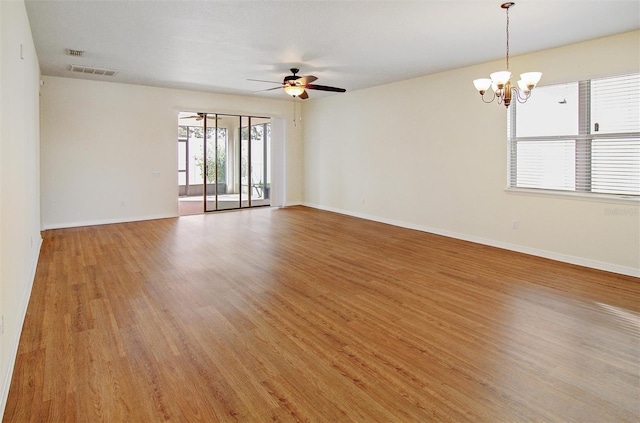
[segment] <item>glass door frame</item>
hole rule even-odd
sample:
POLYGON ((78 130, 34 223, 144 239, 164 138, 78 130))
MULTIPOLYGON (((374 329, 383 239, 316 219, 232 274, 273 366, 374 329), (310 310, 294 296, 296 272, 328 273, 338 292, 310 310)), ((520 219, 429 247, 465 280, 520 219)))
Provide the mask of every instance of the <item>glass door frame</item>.
POLYGON ((254 207, 270 206, 270 200, 266 194, 267 178, 271 161, 266 158, 270 150, 268 146, 268 136, 267 126, 271 124, 271 117, 216 113, 202 113, 205 117, 203 124, 204 135, 203 152, 204 165, 203 170, 203 212, 210 212, 242 209, 254 207), (219 148, 218 137, 218 125, 219 117, 233 117, 238 119, 237 136, 231 140, 227 131, 226 146, 226 153, 225 185, 229 187, 235 184, 234 177, 238 176, 238 201, 235 207, 220 207, 218 178, 219 174, 218 161, 219 148), (263 200, 269 200, 266 204, 254 205, 252 198, 253 183, 252 178, 252 170, 253 166, 251 157, 252 151, 252 120, 265 121, 260 124, 264 127, 262 139, 263 144, 262 196, 263 200), (208 208, 209 187, 209 170, 208 165, 209 144, 214 141, 212 152, 214 156, 213 164, 215 168, 213 174, 213 209, 208 208), (247 188, 245 204, 243 206, 242 161, 243 157, 242 150, 243 141, 247 142, 246 172, 247 188), (228 166, 230 149, 237 159, 237 172, 230 172, 228 166), (243 140, 242 130, 246 119, 247 139, 243 140), (213 128, 208 125, 208 121, 212 116, 214 120, 213 128), (234 143, 234 147, 230 148, 230 143, 234 143), (213 134, 210 140, 209 131, 213 134))

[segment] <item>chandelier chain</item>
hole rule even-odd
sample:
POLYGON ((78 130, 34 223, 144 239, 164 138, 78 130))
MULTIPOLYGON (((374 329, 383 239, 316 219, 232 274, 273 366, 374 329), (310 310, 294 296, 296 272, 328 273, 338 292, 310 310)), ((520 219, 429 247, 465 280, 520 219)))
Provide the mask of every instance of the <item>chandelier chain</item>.
POLYGON ((509 69, 509 8, 506 8, 506 67, 508 71, 509 69))

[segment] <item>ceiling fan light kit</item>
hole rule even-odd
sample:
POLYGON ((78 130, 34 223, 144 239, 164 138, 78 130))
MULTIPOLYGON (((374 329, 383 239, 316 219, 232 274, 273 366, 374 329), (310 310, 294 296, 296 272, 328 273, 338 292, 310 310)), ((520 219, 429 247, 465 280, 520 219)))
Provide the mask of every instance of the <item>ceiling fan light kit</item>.
POLYGON ((300 96, 305 90, 303 86, 293 85, 288 85, 284 87, 285 92, 293 97, 300 96))
POLYGON ((510 105, 513 98, 522 103, 526 102, 530 96, 532 91, 540 80, 542 75, 542 72, 527 72, 520 75, 521 79, 517 81, 517 87, 511 85, 511 73, 509 70, 509 9, 515 5, 512 1, 501 4, 501 8, 506 10, 506 71, 500 71, 490 74, 490 78, 483 78, 474 80, 473 83, 485 103, 490 103, 497 99, 497 104, 504 104, 506 108, 510 105), (493 91, 493 96, 489 99, 485 98, 485 94, 491 88, 493 91))

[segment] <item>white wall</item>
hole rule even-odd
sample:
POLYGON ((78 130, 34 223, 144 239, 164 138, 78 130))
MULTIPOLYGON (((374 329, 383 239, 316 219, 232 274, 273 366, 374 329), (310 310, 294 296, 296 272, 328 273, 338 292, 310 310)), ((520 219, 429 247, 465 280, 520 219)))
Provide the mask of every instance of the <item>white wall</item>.
POLYGON ((302 199, 301 165, 302 153, 299 128, 293 126, 291 100, 273 100, 104 82, 55 77, 43 77, 45 82, 41 96, 41 145, 42 219, 43 229, 177 216, 177 116, 179 111, 198 111, 286 118, 285 144, 286 154, 286 197, 290 204, 300 203, 302 199))
MULTIPOLYGON (((406 81, 310 101, 304 104, 304 198, 307 205, 498 246, 617 272, 640 276, 640 221, 637 202, 614 200, 598 200, 548 195, 528 195, 505 191, 507 170, 506 113, 503 106, 483 103, 471 82, 505 66, 501 60, 406 81), (519 229, 512 229, 513 220, 519 221, 519 229), (610 214, 611 209, 623 210, 618 214, 610 214)), ((639 31, 564 47, 512 58, 511 69, 514 73, 537 70, 543 72, 543 85, 581 79, 640 71, 639 31)))
POLYGON ((35 272, 41 241, 40 233, 39 176, 39 97, 39 66, 23 1, 0 1, 0 33, 1 55, 0 80, 0 281, 0 308, 4 329, 0 336, 0 417, 4 411, 20 335, 35 272), (20 53, 22 44, 22 59, 20 53))

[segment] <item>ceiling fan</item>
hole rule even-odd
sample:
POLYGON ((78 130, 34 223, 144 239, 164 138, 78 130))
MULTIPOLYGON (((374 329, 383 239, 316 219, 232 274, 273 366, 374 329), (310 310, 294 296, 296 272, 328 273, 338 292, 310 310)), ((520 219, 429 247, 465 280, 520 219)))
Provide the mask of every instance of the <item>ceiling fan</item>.
POLYGON ((295 68, 290 68, 292 75, 285 76, 282 82, 267 81, 254 79, 249 79, 249 81, 265 82, 277 84, 280 84, 280 86, 263 90, 256 92, 262 92, 280 89, 284 89, 286 93, 293 97, 297 97, 301 99, 307 99, 308 97, 306 90, 310 89, 313 90, 337 92, 346 92, 346 89, 328 86, 312 84, 312 82, 316 81, 317 77, 311 75, 307 76, 298 76, 299 69, 295 68))
MULTIPOLYGON (((179 118, 181 119, 195 119, 196 121, 200 121, 204 119, 205 113, 199 112, 195 114, 190 116, 185 116, 179 118)), ((210 119, 214 119, 215 117, 216 122, 219 118, 220 119, 218 115, 212 114, 206 114, 208 120, 210 119)))
POLYGON ((179 118, 181 119, 194 119, 197 121, 203 120, 205 114, 200 112, 197 113, 197 114, 189 116, 185 116, 179 118))

